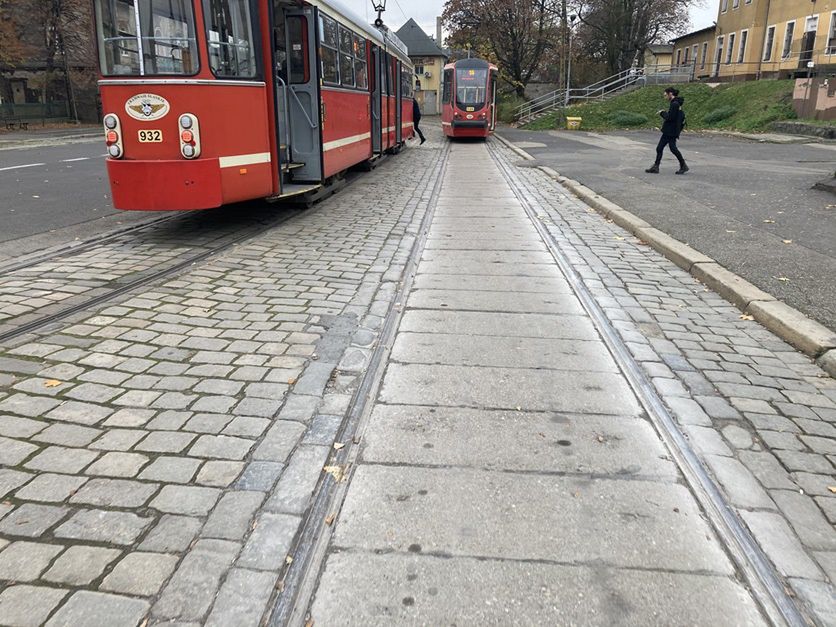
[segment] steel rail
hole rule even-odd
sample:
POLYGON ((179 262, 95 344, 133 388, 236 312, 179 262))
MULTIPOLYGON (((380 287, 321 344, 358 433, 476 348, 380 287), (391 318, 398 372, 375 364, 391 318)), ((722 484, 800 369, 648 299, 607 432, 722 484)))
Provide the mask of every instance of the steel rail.
POLYGON ((495 148, 490 148, 491 154, 529 218, 577 296, 658 432, 667 445, 693 493, 751 589, 756 600, 772 624, 806 627, 814 623, 805 617, 790 596, 779 575, 726 498, 680 430, 658 393, 632 354, 555 238, 537 217, 543 213, 536 210, 541 204, 518 186, 509 165, 497 153, 495 148))
POLYGON ((286 569, 267 623, 268 627, 291 625, 300 627, 307 624, 309 607, 331 538, 333 526, 327 522, 329 516, 336 518, 347 494, 350 477, 360 450, 358 434, 362 434, 378 391, 404 308, 405 300, 412 286, 421 254, 424 248, 445 174, 450 151, 450 142, 447 142, 435 172, 436 177, 424 216, 404 270, 400 287, 393 298, 383 322, 382 330, 366 371, 353 397, 335 440, 346 445, 329 459, 328 464, 345 470, 345 481, 337 481, 331 474, 324 474, 317 487, 300 533, 291 550, 292 562, 286 569))

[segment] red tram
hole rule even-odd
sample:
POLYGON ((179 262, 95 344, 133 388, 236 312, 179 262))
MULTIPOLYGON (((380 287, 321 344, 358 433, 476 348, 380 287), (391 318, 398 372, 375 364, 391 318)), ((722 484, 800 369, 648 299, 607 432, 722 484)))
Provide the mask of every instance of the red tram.
POLYGON ((107 167, 115 207, 130 210, 202 210, 253 198, 281 198, 319 192, 349 167, 398 150, 413 133, 412 68, 405 46, 388 29, 369 26, 336 0, 94 0, 100 66, 100 86, 108 154, 107 167))
POLYGON ((445 134, 450 138, 469 137, 487 138, 494 130, 496 125, 496 96, 498 69, 495 65, 480 59, 464 59, 448 65, 444 68, 442 99, 442 123, 445 134))

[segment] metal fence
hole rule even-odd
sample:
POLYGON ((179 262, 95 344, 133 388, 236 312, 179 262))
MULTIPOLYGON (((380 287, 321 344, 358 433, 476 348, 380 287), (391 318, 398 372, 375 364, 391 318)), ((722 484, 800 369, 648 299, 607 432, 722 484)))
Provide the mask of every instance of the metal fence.
POLYGON ((9 103, 0 103, 0 118, 7 119, 36 120, 46 120, 67 119, 71 117, 69 103, 65 101, 56 101, 47 103, 27 103, 23 104, 9 103))

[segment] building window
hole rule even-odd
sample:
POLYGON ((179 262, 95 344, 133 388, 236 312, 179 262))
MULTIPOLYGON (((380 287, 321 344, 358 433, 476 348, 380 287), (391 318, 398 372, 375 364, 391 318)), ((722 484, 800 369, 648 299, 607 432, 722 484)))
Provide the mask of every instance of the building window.
POLYGON ((731 64, 732 62, 735 47, 736 33, 729 34, 728 45, 725 62, 727 64, 731 64))
POLYGON ((680 65, 681 63, 682 50, 680 49, 678 49, 676 55, 676 65, 680 65))
POLYGON ((733 0, 733 4, 732 6, 733 10, 736 9, 738 9, 740 4, 740 0, 733 0))
POLYGON ((705 68, 706 63, 707 59, 708 47, 708 42, 704 42, 702 45, 701 66, 701 68, 705 68))
POLYGON ((826 54, 836 54, 836 12, 832 12, 830 20, 830 25, 827 43, 826 54))
POLYGON ((751 4, 752 2, 752 0, 744 0, 745 4, 751 4))
POLYGON ((696 64, 698 56, 699 49, 699 45, 695 44, 693 47, 693 57, 692 61, 695 65, 696 64))
POLYGON ((767 30, 765 41, 765 45, 763 55, 763 61, 770 61, 772 58, 772 54, 774 45, 774 41, 776 26, 770 26, 767 30))
POLYGON ((721 12, 726 12, 728 9, 728 0, 721 0, 721 12))
POLYGON ((748 30, 742 30, 741 34, 738 58, 737 62, 740 64, 744 63, 745 59, 746 48, 748 37, 748 30))
POLYGON ((795 24, 794 20, 787 23, 783 45, 782 54, 782 59, 786 59, 790 57, 795 24))
POLYGON ((424 66, 423 64, 421 65, 416 65, 414 69, 416 77, 417 76, 423 76, 425 69, 424 71, 424 66))

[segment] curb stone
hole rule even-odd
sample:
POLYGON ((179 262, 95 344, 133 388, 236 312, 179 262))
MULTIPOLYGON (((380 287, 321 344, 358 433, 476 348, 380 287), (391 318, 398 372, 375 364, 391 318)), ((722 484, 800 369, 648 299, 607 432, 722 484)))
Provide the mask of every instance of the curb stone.
MULTIPOLYGON (((634 214, 613 203, 577 181, 564 177, 550 167, 539 166, 540 170, 570 190, 575 196, 643 241, 731 303, 752 316, 758 322, 782 339, 814 359, 819 366, 832 377, 836 378, 836 333, 767 293, 720 265, 713 259, 660 231, 634 214)), ((497 133, 497 138, 517 155, 528 161, 535 161, 534 157, 497 133)))

